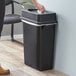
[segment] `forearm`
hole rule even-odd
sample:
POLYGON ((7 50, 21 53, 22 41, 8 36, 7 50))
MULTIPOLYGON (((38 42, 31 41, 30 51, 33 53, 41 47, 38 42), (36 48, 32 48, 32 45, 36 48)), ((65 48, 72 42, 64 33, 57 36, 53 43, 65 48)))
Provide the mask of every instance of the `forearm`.
POLYGON ((37 3, 37 0, 32 0, 33 3, 37 3))
POLYGON ((36 6, 38 2, 36 1, 38 0, 32 0, 32 1, 34 4, 36 6))

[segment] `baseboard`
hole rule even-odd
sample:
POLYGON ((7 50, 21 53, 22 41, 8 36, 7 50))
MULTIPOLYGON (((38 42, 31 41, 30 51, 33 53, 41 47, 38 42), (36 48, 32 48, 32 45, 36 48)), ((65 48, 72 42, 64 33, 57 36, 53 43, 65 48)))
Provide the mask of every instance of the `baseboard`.
MULTIPOLYGON (((1 40, 10 40, 11 38, 10 34, 9 36, 1 36, 1 40)), ((23 38, 23 34, 17 34, 19 35, 14 35, 14 39, 21 38, 23 38)))

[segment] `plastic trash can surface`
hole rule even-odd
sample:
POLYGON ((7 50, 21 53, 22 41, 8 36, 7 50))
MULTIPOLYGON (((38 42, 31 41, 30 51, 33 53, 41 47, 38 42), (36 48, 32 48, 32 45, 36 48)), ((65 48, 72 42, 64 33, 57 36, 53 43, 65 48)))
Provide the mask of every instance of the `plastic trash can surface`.
POLYGON ((46 19, 48 19, 49 21, 49 23, 47 23, 47 20, 46 23, 44 22, 45 20, 43 19, 41 19, 42 21, 42 22, 37 19, 36 19, 32 17, 32 20, 30 20, 32 15, 33 14, 34 14, 34 17, 39 18, 42 18, 42 15, 44 14, 38 14, 34 13, 36 14, 33 13, 31 14, 30 12, 27 12, 31 15, 28 20, 25 15, 24 17, 24 12, 25 11, 26 16, 27 14, 26 15, 27 10, 26 12, 25 10, 23 11, 22 12, 23 29, 24 33, 23 31, 24 37, 24 56, 25 64, 29 65, 30 66, 39 70, 45 70, 52 69, 54 65, 53 66, 54 62, 54 52, 55 52, 54 50, 55 32, 57 20, 56 19, 56 14, 54 13, 49 13, 50 18, 52 21, 50 21, 47 17, 46 15, 49 15, 46 13, 45 13, 43 18, 45 17, 46 16, 46 19), (53 17, 53 20, 52 19, 53 17))

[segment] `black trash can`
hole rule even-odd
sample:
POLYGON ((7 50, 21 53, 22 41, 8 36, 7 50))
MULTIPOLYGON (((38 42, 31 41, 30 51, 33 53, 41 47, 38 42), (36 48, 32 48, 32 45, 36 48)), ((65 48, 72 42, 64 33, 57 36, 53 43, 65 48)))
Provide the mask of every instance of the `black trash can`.
POLYGON ((23 24, 23 29, 24 33, 23 31, 24 37, 24 58, 25 64, 26 64, 36 69, 40 70, 44 70, 53 69, 54 59, 54 50, 55 32, 57 25, 56 13, 54 13, 47 11, 46 12, 42 14, 38 14, 36 11, 38 10, 35 9, 33 10, 27 10, 29 11, 25 10, 22 10, 22 17, 21 17, 23 24))

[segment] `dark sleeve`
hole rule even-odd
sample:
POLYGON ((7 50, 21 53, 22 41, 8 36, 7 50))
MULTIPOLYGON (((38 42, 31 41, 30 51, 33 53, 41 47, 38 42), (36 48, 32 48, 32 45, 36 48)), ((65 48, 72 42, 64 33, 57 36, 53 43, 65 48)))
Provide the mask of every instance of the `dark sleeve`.
POLYGON ((3 25, 4 16, 5 10, 5 0, 0 0, 0 36, 2 31, 3 25))

